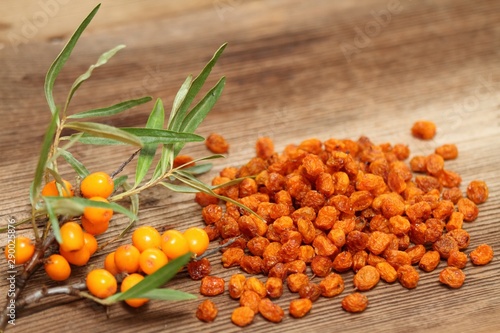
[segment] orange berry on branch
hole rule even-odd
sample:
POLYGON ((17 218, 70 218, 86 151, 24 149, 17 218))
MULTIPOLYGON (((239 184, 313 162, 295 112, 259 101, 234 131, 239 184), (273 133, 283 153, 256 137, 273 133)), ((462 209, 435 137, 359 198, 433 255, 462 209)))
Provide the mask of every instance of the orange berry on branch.
POLYGON ((59 190, 58 185, 55 180, 49 182, 43 187, 42 192, 42 196, 58 196, 69 197, 73 197, 74 193, 72 186, 68 181, 64 180, 63 179, 64 187, 59 184, 61 191, 60 193, 59 190))
POLYGON ((84 246, 87 247, 91 256, 97 251, 98 245, 96 238, 91 234, 86 232, 84 232, 84 246))
POLYGON ((209 239, 208 235, 205 230, 197 227, 193 227, 186 230, 183 234, 184 237, 187 241, 189 246, 189 250, 198 256, 204 253, 207 249, 209 245, 209 239))
MULTIPOLYGON (((113 210, 108 208, 104 208, 88 206, 84 208, 83 216, 90 222, 95 224, 99 224, 109 222, 113 215, 113 210)), ((91 197, 89 200, 100 202, 109 203, 105 198, 101 197, 91 197)))
POLYGON ((149 226, 141 226, 134 231, 132 235, 132 242, 135 247, 141 252, 147 249, 152 248, 161 248, 161 236, 159 232, 153 227, 149 226))
MULTIPOLYGON (((124 278, 121 284, 120 291, 124 292, 128 290, 144 279, 144 276, 141 275, 137 273, 136 273, 128 275, 124 278)), ((143 298, 136 298, 132 299, 128 299, 124 301, 130 306, 135 308, 139 307, 143 305, 149 301, 149 299, 143 298)))
POLYGON ((162 267, 168 263, 168 259, 166 254, 161 250, 157 248, 149 248, 140 253, 139 263, 141 271, 148 275, 152 274, 162 267))
POLYGON ((33 255, 35 251, 35 246, 32 242, 28 237, 21 236, 14 239, 14 246, 10 245, 6 245, 4 253, 7 260, 14 258, 17 265, 26 263, 33 255))
POLYGON ((86 280, 86 284, 88 289, 91 294, 99 298, 106 298, 114 294, 117 290, 117 282, 115 278, 111 273, 104 269, 94 269, 87 274, 86 280))
POLYGON ((90 253, 89 249, 85 246, 84 245, 81 249, 77 250, 70 251, 66 251, 61 248, 59 249, 59 253, 71 264, 78 266, 83 266, 87 264, 90 258, 90 253))
POLYGON ((71 274, 71 269, 69 264, 67 260, 61 255, 57 254, 53 254, 47 258, 44 264, 45 271, 50 278, 55 281, 63 281, 67 279, 71 274))
POLYGON ((114 276, 118 274, 120 272, 116 266, 115 259, 115 252, 110 252, 106 257, 104 263, 104 268, 114 276))
POLYGON ((87 198, 98 197, 106 198, 110 196, 114 189, 114 183, 112 178, 107 173, 103 172, 96 172, 90 174, 83 179, 80 186, 80 190, 83 197, 87 198))
POLYGON ((60 233, 62 240, 60 247, 65 251, 71 251, 80 250, 84 245, 84 238, 83 231, 80 225, 74 221, 70 221, 63 224, 60 229, 60 233))
POLYGON ((134 246, 130 244, 126 244, 121 246, 116 249, 115 254, 115 263, 116 267, 120 272, 133 273, 137 272, 139 268, 139 261, 140 253, 138 249, 134 246))
POLYGON ((166 254, 169 259, 174 259, 183 255, 190 251, 189 244, 188 242, 182 233, 173 229, 165 231, 162 235, 161 240, 161 245, 162 251, 166 254))
POLYGON ((93 223, 88 220, 85 216, 81 216, 81 223, 84 230, 88 233, 95 236, 103 233, 108 229, 109 225, 109 220, 108 222, 100 223, 93 223))

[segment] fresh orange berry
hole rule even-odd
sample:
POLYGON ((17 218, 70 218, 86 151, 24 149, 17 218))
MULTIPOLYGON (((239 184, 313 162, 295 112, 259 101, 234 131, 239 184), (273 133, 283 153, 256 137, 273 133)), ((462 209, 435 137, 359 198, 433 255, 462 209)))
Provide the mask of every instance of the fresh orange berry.
POLYGON ((184 238, 188 241, 190 251, 199 256, 205 252, 209 245, 209 239, 208 235, 204 229, 196 227, 193 227, 186 230, 183 234, 184 238))
POLYGON ((137 272, 139 268, 139 261, 140 253, 138 249, 134 246, 130 244, 126 244, 128 245, 123 245, 117 248, 115 252, 115 263, 117 268, 120 272, 133 273, 137 272))
POLYGON ((90 258, 90 253, 89 249, 85 246, 84 245, 81 249, 77 250, 70 251, 66 251, 61 248, 59 249, 59 253, 71 264, 78 266, 83 266, 87 264, 90 258))
MULTIPOLYGON (((109 222, 113 215, 113 209, 94 207, 89 206, 84 208, 83 216, 90 222, 94 224, 99 224, 109 222)), ((99 197, 93 197, 88 200, 109 203, 105 198, 99 197)))
POLYGON ((87 274, 86 280, 86 284, 88 289, 91 294, 99 298, 106 298, 114 294, 117 290, 117 282, 115 278, 111 273, 104 269, 94 269, 87 274))
POLYGON ((149 248, 161 248, 161 236, 159 232, 153 227, 149 226, 141 226, 134 231, 132 235, 132 242, 135 247, 141 252, 149 248))
POLYGON ((35 246, 32 242, 28 237, 21 236, 14 239, 14 244, 10 243, 5 247, 5 251, 4 253, 7 260, 15 260, 15 264, 23 264, 30 260, 33 255, 35 251, 35 246))
POLYGON ((71 268, 67 260, 61 255, 57 254, 52 254, 54 255, 49 256, 45 262, 44 267, 47 274, 52 280, 57 281, 63 281, 67 279, 71 274, 71 268))
MULTIPOLYGON (((124 278, 121 284, 120 291, 124 292, 131 288, 144 279, 144 276, 143 276, 139 274, 135 273, 129 275, 124 278)), ((128 299, 124 301, 129 305, 129 306, 137 308, 149 301, 149 299, 143 298, 137 298, 135 299, 128 299)))
POLYGON ((116 267, 115 260, 115 252, 110 252, 106 257, 104 263, 104 268, 108 271, 114 276, 118 274, 119 272, 118 268, 116 267))
POLYGON ((92 234, 85 232, 84 233, 84 246, 88 248, 91 257, 97 250, 98 244, 96 239, 92 234))
POLYGON ((114 189, 114 184, 113 180, 107 173, 103 172, 95 172, 87 176, 82 180, 80 188, 81 194, 86 198, 99 197, 106 198, 110 196, 114 189))
POLYGON ((60 186, 61 190, 61 194, 59 192, 58 186, 55 180, 49 182, 43 187, 42 192, 42 196, 60 196, 62 194, 63 197, 71 197, 74 195, 74 191, 71 184, 67 181, 63 179, 64 187, 60 186))
POLYGON ((162 250, 167 256, 170 259, 174 259, 185 254, 189 252, 189 245, 186 239, 181 232, 171 229, 166 231, 162 235, 161 239, 162 245, 161 243, 162 250))
POLYGON ((168 259, 165 253, 161 250, 157 248, 150 248, 143 251, 140 255, 139 262, 140 268, 144 273, 149 275, 153 273, 168 263, 168 259))
POLYGON ((62 225, 60 229, 60 233, 62 240, 60 246, 64 251, 68 251, 80 250, 84 245, 84 238, 83 231, 79 224, 73 221, 69 221, 62 225))
POLYGON ((85 231, 90 234, 95 236, 103 233, 108 229, 109 225, 109 221, 104 223, 98 224, 91 223, 90 221, 85 218, 85 216, 82 216, 81 219, 82 226, 85 231))

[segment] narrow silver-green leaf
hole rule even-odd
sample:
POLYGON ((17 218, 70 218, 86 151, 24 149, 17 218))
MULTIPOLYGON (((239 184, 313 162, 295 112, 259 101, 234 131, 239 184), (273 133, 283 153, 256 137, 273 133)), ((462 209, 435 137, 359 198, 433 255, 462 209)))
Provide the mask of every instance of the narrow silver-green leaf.
POLYGON ((44 135, 37 165, 35 172, 34 179, 31 185, 30 190, 30 196, 31 204, 35 206, 40 194, 41 186, 50 150, 55 132, 57 127, 57 123, 59 119, 59 113, 57 109, 53 114, 48 128, 44 135))
POLYGON ((191 187, 174 184, 167 182, 160 182, 159 184, 174 192, 181 193, 192 193, 192 194, 200 192, 200 191, 191 187))
POLYGON ((65 124, 65 128, 68 128, 82 132, 98 137, 122 142, 130 145, 142 147, 143 145, 142 141, 136 136, 132 134, 128 131, 123 130, 116 127, 98 123, 90 122, 70 122, 65 124))
POLYGON ((91 75, 94 69, 99 67, 107 63, 109 59, 113 57, 117 52, 125 47, 125 45, 118 45, 112 49, 102 54, 99 58, 97 62, 89 67, 88 70, 77 78, 71 87, 66 102, 65 106, 65 110, 66 110, 71 101, 74 94, 81 84, 87 80, 91 75))
POLYGON ((203 174, 211 170, 213 166, 213 164, 209 163, 204 163, 206 164, 202 164, 189 167, 182 169, 184 171, 193 175, 198 175, 203 174))
POLYGON ((139 298, 143 298, 160 300, 169 301, 175 301, 188 300, 197 299, 197 296, 183 291, 173 289, 163 288, 156 288, 158 289, 153 289, 142 294, 137 297, 139 298))
POLYGON ((74 137, 80 134, 79 138, 77 140, 79 143, 93 145, 125 145, 125 143, 120 141, 115 140, 102 137, 93 136, 93 135, 84 132, 82 136, 81 134, 83 133, 78 133, 77 134, 73 134, 69 136, 67 136, 61 137, 61 140, 70 140, 74 138, 74 137))
POLYGON ((59 222, 57 215, 53 209, 51 204, 50 197, 44 197, 45 201, 45 207, 48 215, 55 238, 59 244, 62 243, 62 238, 60 233, 60 229, 59 222))
MULTIPOLYGON (((146 144, 141 150, 138 158, 135 177, 135 186, 139 185, 139 183, 143 180, 149 169, 151 165, 157 149, 158 145, 156 144, 146 144)), ((163 104, 161 99, 157 99, 157 100, 145 126, 146 128, 155 129, 162 129, 164 124, 165 114, 163 104)))
POLYGON ((78 175, 82 179, 89 175, 90 173, 86 167, 72 155, 69 151, 61 149, 59 149, 59 154, 68 162, 78 175))
POLYGON ((193 253, 190 252, 173 260, 152 274, 147 276, 140 282, 125 292, 113 295, 104 300, 107 304, 128 299, 139 297, 163 285, 176 275, 181 268, 188 263, 193 253))
POLYGON ((125 184, 125 183, 128 178, 128 176, 127 175, 123 175, 113 179, 114 184, 114 188, 116 189, 125 184))
POLYGON ((150 97, 144 97, 139 99, 128 100, 111 106, 102 108, 89 110, 81 112, 66 117, 72 119, 77 119, 93 117, 111 116, 122 112, 134 107, 148 102, 153 99, 150 97))
POLYGON ((81 215, 86 207, 91 207, 106 208, 111 209, 115 212, 121 213, 125 215, 131 219, 137 219, 137 215, 134 214, 130 211, 124 207, 113 202, 108 203, 97 201, 76 197, 44 197, 45 202, 48 202, 53 210, 54 213, 58 215, 63 215, 76 216, 81 215))
MULTIPOLYGON (((180 130, 181 132, 190 133, 194 132, 201 123, 206 117, 217 101, 221 94, 223 90, 225 83, 225 79, 223 76, 217 83, 205 96, 186 116, 183 121, 180 130)), ((180 143, 175 145, 174 152, 175 156, 182 148, 184 144, 180 143)))
POLYGON ((204 140, 204 138, 198 135, 191 133, 186 133, 174 132, 169 130, 161 129, 137 128, 128 127, 120 128, 120 129, 137 137, 145 144, 163 144, 178 143, 195 142, 199 142, 204 140))
POLYGON ((77 42, 81 35, 93 18, 99 9, 100 5, 99 3, 84 20, 73 34, 70 39, 52 64, 49 69, 46 75, 44 87, 45 94, 48 105, 52 114, 56 114, 56 106, 53 95, 53 89, 55 81, 58 75, 66 62, 70 56, 77 42))
POLYGON ((166 128, 171 129, 171 125, 172 121, 180 106, 184 100, 187 94, 192 83, 193 78, 192 75, 189 75, 181 86, 174 99, 174 100, 171 112, 169 118, 168 127, 166 128))
POLYGON ((210 73, 215 64, 227 45, 225 42, 215 53, 211 60, 209 61, 201 72, 193 81, 190 87, 188 92, 185 97, 178 110, 175 114, 172 120, 170 125, 170 129, 175 130, 179 130, 181 125, 188 110, 195 97, 199 92, 204 84, 210 73))

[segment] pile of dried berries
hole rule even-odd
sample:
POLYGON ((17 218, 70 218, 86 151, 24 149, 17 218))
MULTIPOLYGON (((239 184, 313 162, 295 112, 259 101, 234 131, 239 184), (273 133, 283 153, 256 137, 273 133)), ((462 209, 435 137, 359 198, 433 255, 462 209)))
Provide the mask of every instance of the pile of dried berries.
MULTIPOLYGON (((333 297, 343 293, 344 281, 341 273, 351 270, 355 273, 353 283, 357 292, 345 296, 340 303, 347 312, 360 312, 366 309, 369 300, 362 292, 374 288, 381 279, 389 283, 397 281, 405 288, 415 288, 419 280, 419 270, 429 272, 435 269, 442 259, 448 263, 439 276, 440 282, 452 288, 460 288, 465 281, 463 270, 468 260, 466 250, 470 241, 469 233, 463 229, 463 222, 473 222, 478 216, 478 205, 488 198, 488 188, 483 181, 475 180, 468 185, 465 197, 459 187, 462 178, 455 172, 445 169, 445 160, 454 159, 459 154, 454 144, 443 145, 427 156, 414 156, 408 164, 403 161, 409 158, 410 150, 405 144, 374 144, 365 136, 356 141, 331 139, 324 142, 316 139, 305 140, 298 145, 288 145, 282 154, 275 153, 273 143, 270 138, 259 138, 256 144, 256 156, 240 168, 226 167, 213 181, 214 186, 245 177, 241 182, 218 188, 219 193, 238 201, 258 214, 253 215, 228 202, 224 208, 217 198, 202 193, 196 194, 196 201, 203 207, 202 214, 210 240, 222 239, 221 244, 235 238, 235 242, 225 249, 221 257, 223 268, 240 267, 247 275, 237 273, 230 278, 227 288, 231 298, 239 300, 239 307, 234 310, 231 319, 238 326, 249 325, 257 313, 272 322, 280 322, 284 317, 284 310, 271 300, 281 296, 285 284, 291 292, 299 294, 289 305, 289 314, 296 318, 305 316, 319 297, 333 297), (268 276, 265 282, 252 275, 268 276)), ((200 294, 211 296, 222 294, 226 288, 224 279, 210 276, 209 262, 205 261, 191 262, 189 271, 192 277, 201 280, 200 294)), ((493 252, 490 246, 483 244, 468 254, 473 265, 484 265, 492 260, 493 252)), ((435 124, 423 121, 413 125, 412 134, 420 139, 431 139, 435 134, 435 124)), ((202 321, 214 321, 218 309, 211 300, 206 300, 198 307, 197 316, 202 321)))

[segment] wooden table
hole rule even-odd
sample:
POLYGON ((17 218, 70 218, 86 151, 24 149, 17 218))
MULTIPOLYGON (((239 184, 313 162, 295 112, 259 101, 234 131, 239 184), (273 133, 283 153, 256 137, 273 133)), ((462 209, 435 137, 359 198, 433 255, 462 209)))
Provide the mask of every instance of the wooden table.
MULTIPOLYGON (((104 51, 122 43, 128 46, 82 86, 75 98, 71 109, 79 111, 146 95, 162 98, 168 109, 178 88, 189 73, 197 73, 223 41, 229 43, 206 86, 212 85, 224 74, 228 81, 221 99, 197 132, 202 135, 219 132, 232 144, 226 159, 216 161, 213 170, 201 179, 208 181, 225 166, 240 166, 254 156, 254 141, 265 134, 273 139, 277 150, 311 137, 320 139, 369 137, 375 142, 407 143, 413 155, 429 154, 441 143, 456 143, 460 152, 459 159, 446 162, 446 167, 463 175, 462 190, 473 178, 487 181, 491 198, 481 206, 478 220, 465 226, 472 236, 468 253, 480 243, 488 243, 500 254, 500 207, 498 167, 500 160, 500 1, 463 1, 366 0, 353 2, 325 0, 305 1, 293 0, 255 1, 227 0, 168 2, 155 0, 133 1, 106 0, 56 82, 55 97, 60 103, 72 82, 104 51), (417 119, 430 119, 438 125, 438 134, 433 141, 419 141, 410 136, 410 128, 417 119)), ((418 288, 409 291, 398 284, 381 283, 367 294, 371 304, 362 314, 349 314, 340 309, 340 297, 318 299, 309 315, 297 321, 287 315, 281 324, 271 324, 258 315, 251 326, 241 330, 230 323, 230 314, 237 305, 226 293, 213 299, 219 307, 218 319, 212 324, 201 323, 193 316, 200 300, 183 302, 153 302, 137 311, 117 304, 106 311, 90 301, 61 297, 43 300, 20 313, 11 332, 218 332, 222 331, 303 332, 492 332, 500 330, 500 263, 496 257, 485 267, 466 266, 466 285, 454 291, 438 283, 438 271, 422 273, 418 288)), ((0 222, 4 227, 9 217, 20 220, 29 214, 28 188, 34 172, 42 136, 50 119, 43 93, 43 81, 47 69, 77 25, 98 2, 72 2, 57 0, 36 2, 7 0, 2 3, 0 26, 0 152, 0 222)), ((140 222, 157 227, 174 226, 182 231, 189 226, 203 225, 199 207, 190 195, 177 195, 160 188, 142 194, 140 222)), ((92 170, 114 171, 131 153, 130 149, 109 149, 78 145, 73 152, 92 170)), ((144 126, 152 103, 103 121, 116 126, 144 126)), ((199 284, 182 273, 169 286, 197 294, 199 284)), ((238 269, 222 269, 219 255, 212 255, 213 273, 227 280, 238 269)), ((111 229, 98 240, 103 242, 117 235, 128 221, 117 215, 111 229)), ((197 157, 208 154, 202 143, 188 146, 185 152, 197 157)), ((26 291, 32 291, 46 281, 43 272, 37 272, 26 291)), ((297 296, 288 292, 276 302, 288 310, 289 301, 297 296)), ((109 248, 92 258, 90 266, 100 266, 109 248)), ((89 267, 75 268, 71 282, 82 278, 89 267)), ((346 294, 352 291, 351 274, 345 274, 346 294)), ((1 278, 2 296, 7 288, 6 280, 1 278)), ((27 227, 20 227, 17 234, 29 234, 27 227)), ((6 244, 6 234, 1 235, 0 245, 6 244)), ((123 171, 131 175, 131 167, 123 171)))

